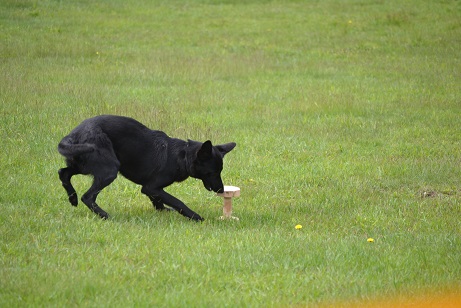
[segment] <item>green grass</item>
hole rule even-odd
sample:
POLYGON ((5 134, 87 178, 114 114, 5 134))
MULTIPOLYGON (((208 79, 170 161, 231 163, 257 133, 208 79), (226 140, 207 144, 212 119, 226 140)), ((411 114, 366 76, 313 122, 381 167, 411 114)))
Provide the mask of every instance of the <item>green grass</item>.
MULTIPOLYGON (((363 0, 291 1, 99 1, 4 0, 0 2, 0 135, 2 142, 0 158, 0 307, 58 306, 253 307, 313 305, 415 295, 459 287, 461 283, 461 52, 461 3, 457 1, 367 1, 363 0), (200 182, 191 179, 167 188, 207 220, 196 224, 175 213, 157 213, 137 186, 120 177, 99 195, 99 203, 113 218, 101 222, 84 206, 70 207, 56 171, 65 164, 56 150, 58 141, 85 118, 104 113, 131 116, 174 137, 220 143, 237 141, 237 148, 225 158, 224 182, 241 187, 242 196, 234 201, 234 213, 241 221, 220 221, 222 199, 204 190, 200 182)), ((83 176, 73 179, 80 196, 92 180, 83 176)))

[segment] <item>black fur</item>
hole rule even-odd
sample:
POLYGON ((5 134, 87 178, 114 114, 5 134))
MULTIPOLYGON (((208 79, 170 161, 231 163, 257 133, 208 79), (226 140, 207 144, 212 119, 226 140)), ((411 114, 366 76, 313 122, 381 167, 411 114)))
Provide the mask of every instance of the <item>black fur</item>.
POLYGON ((70 181, 72 176, 78 174, 92 175, 94 179, 93 184, 80 200, 103 219, 108 218, 108 214, 97 205, 96 199, 100 191, 113 182, 119 172, 125 177, 133 182, 142 186, 141 192, 147 195, 157 210, 164 210, 166 205, 193 220, 200 221, 204 219, 186 206, 182 201, 167 193, 162 189, 173 183, 183 181, 190 176, 201 180, 207 190, 221 192, 224 188, 220 174, 223 167, 223 157, 237 145, 233 142, 221 145, 213 146, 209 140, 203 143, 191 140, 185 141, 168 137, 164 132, 152 130, 135 120, 127 117, 108 115, 103 115, 85 120, 68 135, 62 139, 58 146, 58 150, 66 159, 67 167, 59 170, 59 177, 72 205, 77 207, 78 201, 76 192, 70 181))

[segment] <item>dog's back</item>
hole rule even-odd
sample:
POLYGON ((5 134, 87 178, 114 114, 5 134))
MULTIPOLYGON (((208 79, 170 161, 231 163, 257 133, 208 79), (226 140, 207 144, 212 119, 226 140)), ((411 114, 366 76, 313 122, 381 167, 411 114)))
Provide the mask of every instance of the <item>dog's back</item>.
POLYGON ((85 166, 92 161, 99 161, 101 158, 99 154, 103 155, 105 159, 112 161, 117 160, 120 167, 120 173, 130 180, 138 184, 143 184, 142 181, 151 173, 158 170, 166 163, 168 146, 170 139, 166 134, 160 131, 151 130, 141 123, 131 118, 120 116, 106 115, 102 115, 85 120, 73 130, 68 136, 64 137, 58 146, 58 151, 69 160, 79 169, 85 174, 90 173, 85 166), (96 150, 97 153, 90 154, 96 150), (77 167, 76 163, 80 163, 77 167))
POLYGON ((139 122, 133 119, 120 116, 102 115, 85 120, 69 133, 70 134, 63 138, 58 147, 58 151, 65 156, 72 156, 72 148, 76 150, 74 155, 78 155, 82 152, 91 152, 89 148, 113 146, 112 141, 116 141, 115 147, 120 147, 130 145, 138 145, 139 142, 148 141, 146 140, 141 140, 146 138, 151 130, 139 122), (107 144, 109 138, 111 143, 107 144))

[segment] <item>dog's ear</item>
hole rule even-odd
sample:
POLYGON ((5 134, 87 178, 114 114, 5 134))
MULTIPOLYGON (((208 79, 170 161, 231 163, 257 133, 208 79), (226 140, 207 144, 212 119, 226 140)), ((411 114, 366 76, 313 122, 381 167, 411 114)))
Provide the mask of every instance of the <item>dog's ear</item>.
POLYGON ((207 141, 203 143, 201 147, 197 153, 197 158, 203 161, 211 159, 212 155, 212 145, 211 141, 207 140, 207 141))
POLYGON ((220 152, 222 155, 223 156, 232 150, 233 150, 236 145, 236 143, 234 142, 224 144, 215 146, 220 152))

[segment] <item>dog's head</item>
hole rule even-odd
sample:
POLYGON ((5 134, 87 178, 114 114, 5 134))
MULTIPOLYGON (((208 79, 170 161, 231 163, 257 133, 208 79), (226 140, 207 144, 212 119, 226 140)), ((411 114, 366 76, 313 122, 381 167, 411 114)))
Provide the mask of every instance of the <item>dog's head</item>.
POLYGON ((224 191, 224 186, 221 177, 221 172, 223 168, 223 159, 224 155, 231 151, 237 144, 233 142, 225 144, 213 146, 209 140, 202 144, 197 153, 196 158, 193 164, 193 169, 194 171, 192 176, 198 179, 202 180, 204 186, 207 190, 219 193, 224 191))

